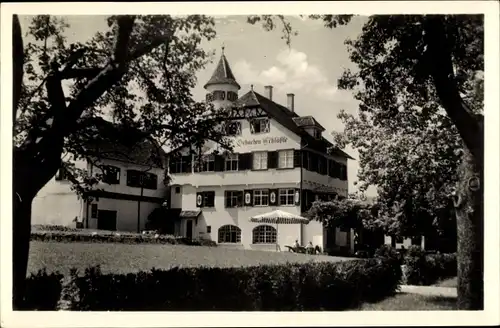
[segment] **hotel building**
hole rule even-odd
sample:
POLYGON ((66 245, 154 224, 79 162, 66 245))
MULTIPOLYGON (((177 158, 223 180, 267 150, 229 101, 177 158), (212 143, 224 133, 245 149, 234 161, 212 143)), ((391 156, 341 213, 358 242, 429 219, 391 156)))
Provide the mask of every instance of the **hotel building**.
POLYGON ((171 177, 171 184, 169 204, 173 212, 177 210, 179 219, 175 230, 182 235, 189 237, 208 238, 228 247, 274 250, 277 243, 283 251, 285 245, 292 245, 296 239, 304 245, 310 242, 323 248, 346 247, 352 250, 354 246, 354 233, 337 229, 328 231, 318 222, 314 221, 307 224, 259 224, 250 222, 251 217, 278 209, 301 216, 317 198, 326 199, 335 195, 346 197, 348 192, 347 160, 352 158, 339 149, 327 152, 333 145, 321 135, 326 129, 310 115, 299 115, 295 107, 294 94, 288 94, 286 107, 273 101, 273 86, 266 86, 264 96, 252 89, 239 98, 240 86, 232 72, 226 57, 223 52, 214 73, 204 87, 207 92, 206 99, 218 107, 223 107, 231 111, 231 119, 226 125, 227 132, 233 140, 233 155, 213 155, 215 144, 206 143, 201 156, 194 155, 186 148, 178 157, 169 159, 169 173, 171 177))
POLYGON ((313 221, 308 224, 259 224, 250 222, 250 217, 277 209, 301 216, 316 199, 327 199, 336 195, 346 197, 348 192, 347 162, 351 157, 339 149, 328 151, 333 145, 321 135, 326 129, 311 116, 296 110, 293 94, 288 94, 286 107, 273 101, 273 86, 266 86, 264 96, 252 89, 239 98, 240 87, 223 52, 213 75, 205 85, 206 99, 218 107, 222 106, 231 112, 231 120, 226 124, 227 132, 233 140, 233 155, 212 155, 216 144, 206 143, 201 157, 190 155, 189 149, 182 150, 181 155, 164 161, 155 157, 154 147, 145 141, 132 150, 122 150, 131 156, 122 156, 116 150, 101 154, 98 165, 92 159, 76 161, 76 166, 87 169, 92 174, 103 174, 104 180, 95 188, 93 201, 85 201, 77 197, 61 171, 40 191, 33 203, 33 224, 77 225, 87 228, 126 231, 140 231, 145 229, 148 216, 163 204, 170 208, 166 219, 170 221, 170 233, 191 238, 207 238, 227 247, 268 250, 274 250, 277 243, 283 251, 285 245, 292 245, 296 239, 304 245, 310 242, 325 249, 340 247, 354 249, 354 233, 349 230, 332 229, 326 230, 319 222, 313 221), (165 187, 162 180, 166 169, 171 178, 171 186, 165 187))

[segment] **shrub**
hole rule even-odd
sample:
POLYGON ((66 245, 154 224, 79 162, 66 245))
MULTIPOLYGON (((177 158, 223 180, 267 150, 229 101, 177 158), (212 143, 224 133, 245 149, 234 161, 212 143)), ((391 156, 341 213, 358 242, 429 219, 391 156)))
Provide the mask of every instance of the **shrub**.
POLYGON ((63 275, 58 272, 47 274, 46 270, 44 269, 39 271, 35 274, 31 274, 26 280, 26 289, 24 298, 22 304, 22 308, 17 310, 54 310, 56 307, 61 295, 63 275))
POLYGON ((358 306, 361 302, 378 300, 392 294, 397 290, 401 276, 400 267, 393 261, 382 259, 369 259, 333 263, 327 262, 300 264, 267 265, 251 267, 229 268, 176 268, 169 270, 154 270, 132 274, 102 274, 99 267, 87 269, 83 277, 73 276, 72 281, 78 291, 70 302, 72 310, 113 311, 124 310, 147 311, 188 311, 250 311, 255 310, 266 311, 341 310, 358 306))
POLYGON ((171 235, 142 234, 123 232, 101 231, 95 231, 82 229, 66 230, 57 230, 57 228, 52 230, 36 230, 31 233, 31 241, 56 242, 83 242, 106 243, 115 243, 138 244, 148 243, 151 244, 177 244, 201 246, 218 246, 214 241, 198 239, 196 240, 191 240, 187 238, 173 236, 171 235))
POLYGON ((404 263, 406 266, 406 283, 413 285, 430 285, 439 280, 457 275, 457 262, 455 254, 426 254, 419 246, 411 246, 404 258, 404 263))
POLYGON ((399 263, 402 264, 402 257, 399 251, 389 245, 383 245, 377 249, 374 254, 375 257, 384 258, 390 259, 399 263))

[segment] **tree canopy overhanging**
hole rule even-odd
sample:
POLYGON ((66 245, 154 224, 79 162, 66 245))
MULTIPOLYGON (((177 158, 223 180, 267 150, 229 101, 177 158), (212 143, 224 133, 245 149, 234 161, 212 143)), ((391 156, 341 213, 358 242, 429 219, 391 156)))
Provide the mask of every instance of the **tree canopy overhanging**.
MULTIPOLYGON (((64 169, 76 192, 83 196, 100 178, 73 164, 80 159, 86 159, 99 167, 99 160, 105 156, 101 148, 94 145, 113 143, 129 146, 148 140, 152 150, 161 159, 165 148, 173 155, 185 145, 201 146, 206 140, 214 141, 223 148, 230 149, 229 142, 220 126, 227 116, 227 112, 194 100, 190 91, 196 82, 196 72, 204 67, 211 55, 201 47, 202 40, 211 40, 216 34, 213 18, 201 15, 178 17, 166 15, 131 16, 111 16, 107 18, 108 30, 97 32, 91 39, 68 44, 65 34, 69 26, 63 18, 46 15, 32 16, 27 31, 22 32, 19 17, 13 16, 13 100, 14 138, 13 147, 14 169, 13 175, 14 215, 13 227, 14 253, 14 305, 20 305, 28 258, 31 218, 31 203, 36 194, 60 169, 64 169), (23 32, 27 35, 28 42, 23 40, 23 32)), ((120 155, 130 155, 125 149, 120 155)))

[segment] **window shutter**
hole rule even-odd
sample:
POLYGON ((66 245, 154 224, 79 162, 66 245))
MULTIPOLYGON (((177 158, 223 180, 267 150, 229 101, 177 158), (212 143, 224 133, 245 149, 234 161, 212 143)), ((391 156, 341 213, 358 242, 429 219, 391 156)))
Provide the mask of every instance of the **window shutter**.
POLYGON ((199 207, 203 207, 203 198, 204 200, 203 193, 201 192, 197 192, 196 197, 196 206, 199 207))
POLYGON ((253 120, 249 120, 250 133, 251 132, 253 135, 255 132, 255 121, 253 120))
POLYGON ((296 188, 295 190, 294 197, 294 202, 296 206, 299 206, 301 204, 300 189, 296 188))
POLYGON ((268 155, 268 168, 277 168, 278 166, 278 159, 279 155, 278 151, 270 151, 272 152, 268 152, 267 157, 268 155))
POLYGON ((237 205, 240 206, 238 207, 243 206, 244 202, 244 192, 242 191, 238 191, 237 196, 237 205))
POLYGON ((302 167, 307 170, 309 168, 308 161, 308 152, 306 150, 302 150, 301 152, 302 162, 302 167))
POLYGON ((278 197, 279 199, 278 189, 270 189, 269 192, 269 202, 270 206, 277 206, 279 202, 278 197))
POLYGON ((252 190, 244 190, 244 205, 247 206, 253 206, 253 197, 252 190))
POLYGON ((228 199, 229 193, 228 191, 224 191, 224 207, 227 208, 228 206, 228 199))
POLYGON ((223 156, 219 155, 215 155, 214 162, 214 169, 217 173, 218 172, 224 171, 224 165, 225 161, 223 156))
POLYGON ((249 153, 241 153, 239 154, 238 171, 248 170, 249 169, 249 165, 251 154, 249 153))
POLYGON ((294 168, 301 167, 302 163, 302 153, 300 149, 295 149, 294 152, 294 168))

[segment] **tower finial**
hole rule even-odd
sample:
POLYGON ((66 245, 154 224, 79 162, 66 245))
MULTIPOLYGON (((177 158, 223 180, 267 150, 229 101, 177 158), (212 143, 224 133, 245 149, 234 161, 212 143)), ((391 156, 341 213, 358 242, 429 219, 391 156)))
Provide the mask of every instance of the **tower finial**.
POLYGON ((251 89, 253 92, 253 87, 254 87, 252 83, 251 85, 251 89))
POLYGON ((221 47, 222 51, 222 55, 224 55, 225 45, 225 43, 223 42, 221 47))

